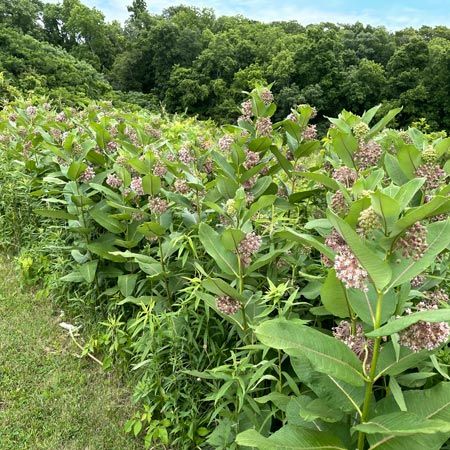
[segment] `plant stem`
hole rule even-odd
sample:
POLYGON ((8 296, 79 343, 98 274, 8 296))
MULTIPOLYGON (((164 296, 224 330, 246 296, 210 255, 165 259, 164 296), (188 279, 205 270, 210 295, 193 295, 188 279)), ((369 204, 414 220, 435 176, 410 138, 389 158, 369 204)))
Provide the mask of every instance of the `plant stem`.
MULTIPOLYGON (((380 349, 381 337, 377 337, 375 340, 373 353, 369 375, 369 380, 366 384, 365 395, 362 413, 360 423, 364 423, 368 417, 372 396, 372 391, 376 374, 376 370, 380 349)), ((378 292, 376 310, 376 314, 374 326, 374 330, 378 329, 381 325, 382 312, 383 292, 379 291, 378 292)), ((365 432, 359 432, 358 437, 358 450, 364 450, 365 438, 365 432)))
POLYGON ((159 250, 160 254, 161 266, 164 274, 164 278, 167 296, 170 304, 171 304, 171 294, 169 286, 165 263, 161 240, 161 238, 158 238, 159 250))

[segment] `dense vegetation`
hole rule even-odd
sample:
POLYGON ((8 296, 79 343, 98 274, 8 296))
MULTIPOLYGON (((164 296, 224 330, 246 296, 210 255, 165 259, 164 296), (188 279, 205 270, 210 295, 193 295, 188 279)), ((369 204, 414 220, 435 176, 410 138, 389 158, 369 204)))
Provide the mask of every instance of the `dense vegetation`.
POLYGON ((244 104, 237 125, 227 125, 222 133, 209 122, 113 109, 109 103, 91 103, 86 109, 57 109, 37 99, 11 103, 0 114, 1 157, 0 208, 2 221, 0 241, 4 248, 16 248, 25 280, 37 281, 80 320, 92 336, 84 351, 101 356, 104 367, 118 367, 135 380, 134 398, 142 409, 125 425, 128 431, 143 437, 147 448, 277 449, 294 448, 381 449, 440 450, 450 436, 449 334, 448 279, 450 237, 449 160, 450 139, 441 134, 426 135, 414 127, 402 132, 385 128, 401 110, 393 110, 376 122, 377 106, 359 116, 345 111, 333 120, 324 140, 317 140, 314 108, 302 104, 281 121, 272 123, 276 107, 269 89, 258 87, 244 104))
MULTIPOLYGON (((115 89, 127 92, 136 91, 147 95, 132 94, 126 98, 144 105, 164 103, 170 112, 186 111, 224 123, 237 117, 237 106, 242 102, 242 90, 251 90, 257 82, 275 82, 273 89, 278 106, 277 119, 287 115, 292 104, 312 103, 319 109, 319 117, 336 115, 344 108, 360 114, 375 104, 383 102, 385 111, 403 105, 403 111, 397 118, 399 125, 404 126, 425 116, 434 129, 450 129, 450 100, 448 94, 450 83, 450 30, 445 27, 426 27, 390 32, 381 27, 364 26, 359 23, 352 25, 323 24, 303 26, 295 22, 260 23, 240 17, 215 17, 213 11, 182 6, 168 8, 161 16, 147 13, 145 1, 135 0, 129 8, 130 17, 123 27, 117 22, 107 23, 99 10, 89 8, 76 0, 65 0, 60 4, 47 4, 38 0, 0 0, 0 23, 65 50, 77 59, 85 61, 104 74, 115 89)), ((15 59, 0 54, 0 69, 14 77, 20 74, 21 86, 46 85, 53 86, 60 75, 62 87, 70 77, 83 85, 92 79, 101 83, 88 67, 80 66, 78 78, 71 59, 60 52, 19 37, 6 28, 2 33, 2 47, 8 41, 7 53, 13 44, 15 59), (55 54, 60 55, 60 62, 69 65, 64 75, 54 74, 55 54), (49 52, 38 60, 31 53, 49 52)), ((97 96, 103 88, 94 84, 91 89, 97 96)))

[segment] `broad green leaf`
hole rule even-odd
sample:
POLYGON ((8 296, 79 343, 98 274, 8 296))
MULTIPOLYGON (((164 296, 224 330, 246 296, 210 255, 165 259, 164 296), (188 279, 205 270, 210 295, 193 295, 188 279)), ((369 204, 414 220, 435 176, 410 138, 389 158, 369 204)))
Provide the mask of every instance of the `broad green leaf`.
MULTIPOLYGON (((450 424, 450 383, 440 383, 430 389, 420 390, 410 390, 403 393, 405 402, 409 412, 417 415, 423 420, 440 420, 450 424)), ((432 435, 418 434, 410 437, 406 436, 397 437, 392 435, 368 435, 368 440, 371 445, 370 450, 440 450, 442 446, 450 436, 450 432, 446 432, 432 435)), ((398 406, 392 397, 387 397, 376 404, 376 414, 382 415, 394 412, 399 410, 398 406)))
POLYGON ((375 211, 381 219, 381 223, 385 231, 389 233, 392 227, 397 220, 401 211, 400 205, 397 201, 381 192, 378 191, 371 195, 372 205, 375 211))
POLYGON ((322 303, 329 312, 336 316, 343 318, 349 317, 350 313, 350 306, 346 294, 346 290, 339 279, 336 276, 334 269, 330 269, 320 292, 321 299, 322 303))
POLYGON ((60 281, 69 282, 84 282, 85 280, 84 276, 79 272, 78 271, 74 271, 60 278, 60 281))
POLYGON ((318 419, 322 420, 325 422, 336 422, 341 420, 343 416, 343 412, 337 409, 332 408, 336 405, 331 406, 322 399, 318 398, 312 400, 306 404, 301 407, 299 412, 301 417, 306 421, 312 422, 318 419))
POLYGON ((254 152, 262 152, 268 150, 272 142, 270 138, 268 137, 258 137, 254 139, 248 144, 249 149, 254 152))
POLYGON ((84 279, 87 283, 91 283, 94 281, 97 268, 98 264, 98 260, 94 260, 96 261, 90 261, 86 263, 79 266, 78 269, 80 273, 83 277, 84 279))
POLYGON ((388 153, 386 153, 384 157, 384 165, 387 173, 394 183, 398 185, 402 185, 408 182, 409 179, 402 169, 401 166, 396 157, 388 153))
POLYGON ((258 212, 263 209, 267 208, 272 205, 275 201, 277 197, 278 196, 272 195, 265 195, 260 197, 253 203, 252 203, 248 210, 244 215, 243 218, 243 222, 245 222, 249 220, 258 212))
POLYGON ((155 175, 149 174, 145 175, 142 179, 142 187, 145 194, 152 196, 154 196, 158 194, 161 188, 161 179, 155 175))
POLYGON ((126 226, 117 220, 113 218, 106 212, 102 208, 101 202, 89 211, 90 216, 100 225, 107 230, 113 233, 118 234, 122 233, 126 230, 126 226))
POLYGON ((332 190, 336 191, 340 189, 340 187, 338 183, 333 179, 324 174, 316 172, 295 172, 295 174, 300 176, 317 182, 327 187, 332 190))
POLYGON ((239 243, 245 238, 245 233, 239 229, 233 229, 229 228, 225 229, 221 236, 221 241, 224 246, 227 250, 234 251, 238 250, 239 243))
POLYGON ((394 320, 383 326, 365 335, 369 337, 388 336, 398 332, 410 326, 411 325, 420 321, 433 322, 445 322, 450 321, 450 309, 445 309, 421 311, 410 314, 394 320))
POLYGON ((145 222, 137 227, 137 230, 145 236, 152 237, 159 237, 164 235, 166 230, 165 229, 162 225, 157 222, 145 222))
POLYGON ((380 434, 394 436, 405 436, 419 434, 425 434, 446 433, 450 432, 450 422, 434 419, 425 419, 411 412, 396 412, 372 418, 366 422, 356 426, 352 429, 369 434, 380 434))
MULTIPOLYGON (((374 287, 369 284, 369 290, 366 292, 352 288, 347 290, 348 299, 353 310, 362 321, 373 326, 375 323, 375 315, 378 295, 374 287)), ((396 293, 392 290, 384 295, 382 306, 381 323, 384 323, 389 320, 396 310, 397 302, 396 293)))
POLYGON ((358 235, 346 222, 331 211, 332 210, 327 210, 327 216, 332 224, 339 232, 364 268, 368 273, 376 288, 380 290, 384 288, 389 282, 391 278, 391 270, 388 264, 366 246, 362 240, 358 235))
POLYGON ((315 237, 303 233, 299 233, 291 229, 286 228, 285 230, 276 233, 276 236, 288 240, 290 240, 301 243, 307 246, 311 246, 320 252, 328 257, 332 260, 334 260, 334 252, 325 245, 319 241, 315 237))
POLYGON ((442 196, 436 196, 429 202, 423 205, 411 209, 400 219, 396 222, 393 228, 392 232, 391 237, 397 236, 412 225, 426 218, 431 217, 436 214, 446 212, 446 210, 441 210, 442 207, 450 209, 450 199, 442 196))
POLYGON ((389 289, 410 281, 416 276, 428 268, 435 260, 436 256, 446 249, 450 242, 450 220, 432 223, 427 226, 428 233, 427 236, 427 240, 428 248, 420 260, 416 261, 412 259, 402 259, 399 264, 395 257, 391 258, 392 275, 392 279, 390 282, 389 289))
POLYGON ((423 185, 426 179, 423 178, 415 178, 402 185, 399 190, 395 196, 395 200, 399 203, 401 210, 405 209, 409 204, 419 190, 423 185))
POLYGON ((84 163, 77 161, 73 161, 70 165, 67 171, 67 176, 70 180, 74 181, 77 180, 87 167, 88 166, 84 163))
POLYGON ((393 396, 401 411, 405 412, 407 409, 402 390, 400 386, 396 380, 395 377, 391 376, 389 382, 389 388, 393 396))
POLYGON ((409 179, 413 179, 416 175, 416 170, 420 164, 421 156, 420 152, 413 144, 407 144, 402 146, 398 149, 397 156, 398 161, 402 171, 406 174, 409 179))
POLYGON ((219 234, 208 225, 205 223, 201 223, 199 227, 199 237, 205 250, 213 259, 222 271, 229 275, 238 277, 239 275, 237 256, 231 252, 225 249, 221 241, 219 234))
POLYGON ((286 425, 268 438, 264 437, 255 430, 247 430, 237 435, 236 442, 240 445, 256 448, 259 450, 348 450, 341 442, 338 438, 330 433, 302 428, 289 425, 286 425))
POLYGON ((346 166, 354 169, 355 165, 353 159, 353 155, 358 148, 358 141, 353 135, 349 134, 344 134, 341 132, 334 137, 333 142, 333 148, 336 153, 346 166))
POLYGON ((70 220, 74 220, 78 217, 76 215, 68 213, 69 212, 61 210, 45 209, 34 209, 33 212, 41 216, 46 217, 58 219, 70 220))
POLYGON ((379 109, 382 105, 383 104, 379 104, 374 107, 373 107, 364 113, 361 118, 364 123, 369 124, 379 109))
POLYGON ((383 130, 384 127, 399 114, 402 110, 401 106, 400 108, 396 108, 391 110, 381 119, 371 128, 368 137, 372 137, 373 136, 377 133, 383 130))
POLYGON ((225 295, 230 297, 241 302, 241 303, 245 304, 246 300, 244 296, 240 294, 236 289, 230 286, 230 284, 218 278, 210 278, 202 280, 202 285, 205 289, 214 294, 219 296, 223 296, 225 295))
POLYGON ((284 319, 267 320, 256 328, 255 333, 259 340, 264 344, 270 347, 283 350, 288 354, 292 356, 296 356, 300 355, 305 356, 309 359, 315 370, 328 374, 355 386, 359 386, 364 384, 363 377, 361 370, 361 363, 354 353, 343 343, 338 340, 310 327, 298 324, 294 321, 287 321, 284 319))
POLYGON ((358 411, 360 414, 359 408, 363 402, 364 396, 364 386, 353 386, 326 373, 321 373, 314 370, 309 360, 305 355, 300 357, 291 357, 290 362, 300 382, 308 386, 318 397, 323 399, 328 403, 346 412, 353 412, 358 411))
POLYGON ((138 274, 125 274, 127 275, 122 275, 118 277, 118 286, 121 293, 124 297, 128 297, 132 295, 134 291, 138 277, 138 274))
POLYGON ((273 145, 269 147, 271 151, 274 155, 278 161, 281 167, 290 178, 292 175, 293 167, 290 161, 289 162, 286 158, 275 145, 273 145))

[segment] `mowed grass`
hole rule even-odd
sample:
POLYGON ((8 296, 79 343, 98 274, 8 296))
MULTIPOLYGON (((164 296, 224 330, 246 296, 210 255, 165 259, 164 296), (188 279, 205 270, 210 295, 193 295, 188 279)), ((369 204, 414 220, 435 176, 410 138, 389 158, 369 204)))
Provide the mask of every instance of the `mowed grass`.
POLYGON ((125 450, 142 448, 135 440, 123 432, 123 425, 132 412, 128 392, 116 379, 105 374, 100 367, 90 360, 79 359, 75 356, 79 351, 59 324, 59 318, 55 315, 50 301, 34 296, 31 291, 21 289, 15 272, 13 262, 0 256, 0 450, 50 449, 55 450, 125 450))

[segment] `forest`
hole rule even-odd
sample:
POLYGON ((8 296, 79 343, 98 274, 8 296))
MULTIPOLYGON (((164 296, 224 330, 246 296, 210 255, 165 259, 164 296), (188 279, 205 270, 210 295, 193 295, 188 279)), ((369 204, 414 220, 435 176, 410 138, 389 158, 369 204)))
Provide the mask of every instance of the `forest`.
POLYGON ((181 6, 169 7, 161 15, 149 14, 145 0, 136 0, 128 7, 129 17, 123 26, 118 22, 107 22, 101 11, 86 6, 78 0, 66 0, 58 4, 42 2, 38 0, 1 0, 0 5, 0 70, 23 91, 44 92, 48 89, 61 97, 61 89, 80 92, 91 98, 102 98, 106 95, 150 107, 164 106, 170 112, 185 112, 222 123, 237 118, 239 106, 243 99, 242 91, 250 91, 256 84, 273 83, 273 92, 278 106, 276 119, 288 115, 292 105, 306 103, 312 104, 318 109, 320 117, 335 116, 344 108, 359 114, 378 103, 383 103, 383 112, 402 105, 398 125, 404 126, 425 117, 432 129, 450 129, 450 29, 444 26, 412 28, 391 32, 382 27, 365 26, 361 23, 346 25, 327 23, 303 26, 294 21, 262 23, 241 17, 216 17, 213 10, 181 6))
POLYGON ((296 21, 260 22, 240 16, 218 16, 213 10, 184 6, 169 7, 156 15, 143 0, 132 1, 126 22, 106 21, 104 13, 77 0, 47 3, 36 0, 0 0, 0 450, 406 450, 450 450, 450 96, 450 29, 445 26, 393 29, 368 25, 326 23, 303 25, 296 21))

